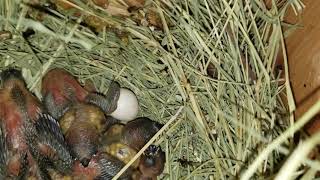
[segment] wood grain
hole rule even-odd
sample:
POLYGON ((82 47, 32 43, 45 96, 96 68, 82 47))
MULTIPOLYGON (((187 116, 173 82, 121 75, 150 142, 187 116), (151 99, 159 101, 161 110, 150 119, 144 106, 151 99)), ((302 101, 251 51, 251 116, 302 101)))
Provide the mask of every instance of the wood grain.
MULTIPOLYGON (((297 16, 293 13, 291 7, 286 16, 285 21, 290 23, 297 22, 303 26, 295 31, 289 37, 285 39, 289 64, 290 78, 291 83, 297 108, 295 115, 297 119, 312 106, 316 102, 320 100, 320 25, 320 1, 310 0, 304 0, 303 2, 306 6, 303 12, 297 16)), ((305 127, 308 133, 312 134, 320 129, 320 115, 318 115, 305 127)), ((280 55, 278 61, 282 65, 283 58, 280 55)))

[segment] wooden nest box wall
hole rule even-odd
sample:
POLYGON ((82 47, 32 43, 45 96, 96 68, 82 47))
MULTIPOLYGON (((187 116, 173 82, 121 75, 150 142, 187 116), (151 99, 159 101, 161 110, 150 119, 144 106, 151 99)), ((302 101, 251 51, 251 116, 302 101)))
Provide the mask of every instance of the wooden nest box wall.
MULTIPOLYGON (((305 9, 297 16, 290 7, 284 20, 289 23, 298 23, 299 27, 290 34, 285 40, 288 61, 290 81, 294 96, 297 109, 295 113, 296 119, 300 117, 316 102, 320 101, 320 50, 320 26, 319 22, 320 1, 308 0, 304 0, 305 9)), ((310 134, 312 134, 319 130, 320 126, 320 114, 319 114, 311 120, 306 126, 306 131, 310 134)), ((279 54, 278 61, 280 67, 283 66, 283 56, 279 54)))

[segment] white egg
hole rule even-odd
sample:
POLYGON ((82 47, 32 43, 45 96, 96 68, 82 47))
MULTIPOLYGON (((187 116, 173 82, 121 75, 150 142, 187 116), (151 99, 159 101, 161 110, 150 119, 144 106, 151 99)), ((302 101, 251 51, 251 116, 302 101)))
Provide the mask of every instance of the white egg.
POLYGON ((111 113, 111 116, 125 123, 136 118, 139 110, 138 101, 136 95, 131 91, 129 89, 121 88, 120 91, 120 95, 117 103, 117 107, 115 111, 111 113))

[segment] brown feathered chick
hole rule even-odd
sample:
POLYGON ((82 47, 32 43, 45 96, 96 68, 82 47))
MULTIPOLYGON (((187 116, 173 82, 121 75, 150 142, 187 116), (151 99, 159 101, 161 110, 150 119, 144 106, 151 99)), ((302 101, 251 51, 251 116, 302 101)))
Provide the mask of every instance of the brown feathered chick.
POLYGON ((66 140, 70 147, 73 155, 75 157, 81 162, 83 166, 87 166, 90 160, 92 155, 94 155, 97 151, 99 138, 105 128, 105 118, 104 114, 101 109, 94 105, 83 103, 78 103, 71 106, 68 110, 62 117, 59 121, 62 131, 65 136, 66 140))

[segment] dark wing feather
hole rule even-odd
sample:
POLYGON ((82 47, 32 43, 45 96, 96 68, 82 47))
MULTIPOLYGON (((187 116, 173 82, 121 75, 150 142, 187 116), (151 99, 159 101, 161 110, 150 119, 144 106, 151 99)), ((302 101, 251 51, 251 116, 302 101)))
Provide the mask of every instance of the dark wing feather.
MULTIPOLYGON (((6 141, 6 137, 2 127, 1 125, 0 130, 0 179, 4 179, 6 175, 6 166, 8 158, 9 153, 8 150, 7 144, 6 141)), ((0 122, 2 122, 1 119, 0 122)))
MULTIPOLYGON (((101 175, 96 179, 101 180, 110 180, 123 168, 125 164, 121 161, 107 153, 104 153, 100 154, 100 157, 98 161, 99 166, 101 170, 101 175)), ((124 180, 130 180, 131 178, 131 168, 130 168, 126 170, 119 179, 124 180)))
POLYGON ((60 127, 58 123, 54 118, 47 114, 40 114, 39 118, 35 124, 36 134, 36 138, 32 143, 29 140, 31 151, 38 161, 48 161, 53 164, 54 168, 62 172, 67 172, 71 169, 73 161, 70 152, 69 148, 66 143, 60 127), (47 152, 43 152, 39 146, 44 146, 43 145, 47 147, 50 152, 54 152, 54 154, 47 154, 47 152))

